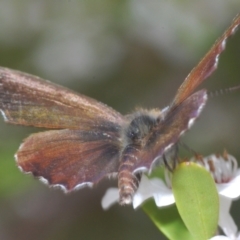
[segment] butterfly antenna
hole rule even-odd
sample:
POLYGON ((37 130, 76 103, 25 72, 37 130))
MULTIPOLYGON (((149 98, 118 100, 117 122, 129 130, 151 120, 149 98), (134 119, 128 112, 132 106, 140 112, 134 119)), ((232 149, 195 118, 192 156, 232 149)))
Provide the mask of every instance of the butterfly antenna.
POLYGON ((238 85, 236 86, 227 88, 214 91, 208 92, 208 96, 212 98, 213 97, 215 97, 231 93, 235 91, 240 90, 240 85, 238 85))

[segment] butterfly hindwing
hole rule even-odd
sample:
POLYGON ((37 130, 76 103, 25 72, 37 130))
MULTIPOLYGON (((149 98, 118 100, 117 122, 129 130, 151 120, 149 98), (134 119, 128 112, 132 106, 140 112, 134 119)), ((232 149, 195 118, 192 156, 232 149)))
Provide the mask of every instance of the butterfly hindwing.
POLYGON ((31 172, 35 176, 43 180, 47 181, 47 184, 61 186, 66 192, 85 185, 91 185, 98 182, 105 176, 117 173, 119 164, 119 147, 120 143, 116 140, 117 138, 102 132, 95 131, 63 130, 52 130, 44 132, 33 134, 28 137, 20 147, 16 155, 16 160, 18 165, 23 171, 27 173, 31 172))

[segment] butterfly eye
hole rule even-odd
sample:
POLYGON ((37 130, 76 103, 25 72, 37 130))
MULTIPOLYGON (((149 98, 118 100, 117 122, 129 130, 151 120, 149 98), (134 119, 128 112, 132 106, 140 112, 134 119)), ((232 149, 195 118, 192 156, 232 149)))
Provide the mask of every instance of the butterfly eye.
POLYGON ((138 126, 134 124, 130 125, 127 135, 130 139, 135 140, 135 139, 139 139, 141 134, 140 131, 139 126, 138 126))
POLYGON ((158 125, 161 121, 161 116, 160 116, 158 117, 157 117, 155 122, 155 126, 158 125))

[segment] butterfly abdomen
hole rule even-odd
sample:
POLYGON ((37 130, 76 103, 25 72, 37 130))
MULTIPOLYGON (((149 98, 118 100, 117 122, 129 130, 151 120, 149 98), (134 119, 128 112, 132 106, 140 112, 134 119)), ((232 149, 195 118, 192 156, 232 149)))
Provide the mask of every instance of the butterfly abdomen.
POLYGON ((137 189, 139 184, 139 177, 133 173, 134 166, 138 159, 137 158, 135 154, 134 154, 137 149, 133 147, 127 147, 123 153, 121 163, 119 167, 118 176, 119 199, 119 204, 124 205, 131 204, 133 196, 137 189))

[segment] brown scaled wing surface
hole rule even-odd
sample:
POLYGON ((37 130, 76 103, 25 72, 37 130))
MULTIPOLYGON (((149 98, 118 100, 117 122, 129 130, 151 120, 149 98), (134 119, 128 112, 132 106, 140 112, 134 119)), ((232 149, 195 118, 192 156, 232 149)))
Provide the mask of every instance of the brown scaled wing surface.
POLYGON ((169 147, 177 142, 180 137, 190 126, 189 122, 197 118, 205 104, 207 96, 204 90, 199 91, 193 94, 194 90, 216 70, 218 63, 219 57, 225 48, 226 40, 236 31, 240 24, 240 15, 238 14, 235 18, 230 26, 216 42, 199 63, 190 73, 179 88, 173 101, 163 122, 158 125, 152 137, 156 140, 150 140, 149 145, 141 151, 137 153, 139 161, 132 167, 137 170, 143 168, 151 168, 153 162, 157 157, 161 157, 169 147), (151 143, 155 141, 155 145, 151 143))
POLYGON ((93 127, 104 126, 110 123, 117 125, 121 125, 123 120, 122 115, 104 104, 97 101, 86 96, 81 95, 63 87, 29 74, 5 68, 0 67, 0 109, 5 113, 3 113, 5 121, 11 123, 39 127, 64 129, 62 128, 87 130, 93 127))
POLYGON ((75 93, 69 90, 34 76, 20 72, 5 68, 0 68, 0 108, 5 121, 9 123, 59 129, 64 130, 54 130, 33 134, 24 141, 16 155, 17 164, 26 172, 32 172, 35 176, 42 177, 47 180, 51 185, 59 184, 67 191, 79 186, 83 183, 91 184, 97 182, 106 175, 118 172, 119 149, 121 145, 120 138, 120 129, 124 120, 121 114, 101 103, 95 100, 75 93))
MULTIPOLYGON (((41 133, 33 134, 24 141, 16 155, 18 165, 26 172, 32 172, 35 176, 42 177, 53 185, 59 185, 67 191, 86 184, 90 185, 97 182, 107 175, 118 172, 120 155, 123 147, 121 131, 125 124, 125 118, 116 111, 97 101, 31 75, 5 68, 0 68, 0 109, 5 121, 9 123, 56 129, 41 133)), ((165 117, 153 131, 147 144, 137 152, 135 158, 139 160, 132 165, 133 172, 143 169, 150 169, 155 159, 162 156, 172 145, 176 143, 183 132, 187 130, 199 115, 206 101, 206 91, 202 90, 192 94, 195 89, 216 69, 219 56, 224 49, 226 40, 234 31, 240 23, 239 14, 224 34, 214 45, 199 64, 190 73, 178 90, 176 96, 165 117)))

